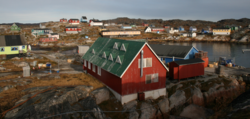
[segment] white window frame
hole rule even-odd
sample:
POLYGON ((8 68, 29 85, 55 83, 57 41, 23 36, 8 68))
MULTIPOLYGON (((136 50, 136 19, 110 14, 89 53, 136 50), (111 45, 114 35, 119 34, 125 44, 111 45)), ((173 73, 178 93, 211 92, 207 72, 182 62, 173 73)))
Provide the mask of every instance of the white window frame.
POLYGON ((97 72, 94 70, 96 70, 95 66, 96 65, 92 64, 92 71, 95 72, 97 72))
POLYGON ((88 66, 87 65, 87 61, 85 59, 84 61, 84 67, 88 66))
POLYGON ((100 68, 98 65, 97 70, 98 75, 102 76, 101 75, 101 66, 100 68))
POLYGON ((91 64, 92 63, 88 62, 88 69, 91 69, 91 64))
POLYGON ((0 53, 1 52, 5 52, 5 48, 3 47, 1 47, 0 49, 0 53), (2 50, 3 48, 3 51, 2 50))
POLYGON ((159 82, 159 77, 158 73, 153 73, 155 74, 149 74, 145 76, 145 84, 148 84, 155 83, 159 82), (150 78, 148 82, 147 83, 147 78, 150 78))
MULTIPOLYGON (((152 67, 153 64, 152 63, 152 58, 143 58, 143 68, 150 67, 152 67), (149 62, 150 60, 151 62, 149 62)), ((138 59, 138 68, 142 68, 140 67, 141 63, 141 59, 138 59)))

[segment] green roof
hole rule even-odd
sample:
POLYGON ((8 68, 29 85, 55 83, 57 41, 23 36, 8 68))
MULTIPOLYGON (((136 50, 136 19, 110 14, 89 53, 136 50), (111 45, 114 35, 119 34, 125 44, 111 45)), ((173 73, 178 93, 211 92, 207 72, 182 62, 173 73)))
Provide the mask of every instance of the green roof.
POLYGON ((146 42, 138 41, 134 41, 115 39, 105 38, 99 37, 95 42, 89 49, 82 58, 90 62, 95 65, 100 67, 105 70, 117 76, 121 77, 123 73, 127 68, 132 61, 143 46, 145 43, 146 42), (121 63, 121 64, 116 62, 116 60, 118 56, 119 56, 121 63), (122 44, 124 44, 126 51, 121 50, 122 44), (113 61, 109 60, 110 55, 112 55, 113 59, 113 61), (106 57, 107 58, 103 58, 103 55, 105 51, 106 57), (114 46, 116 44, 118 49, 115 49, 114 46), (92 49, 94 49, 95 53, 95 54, 92 53, 92 49))

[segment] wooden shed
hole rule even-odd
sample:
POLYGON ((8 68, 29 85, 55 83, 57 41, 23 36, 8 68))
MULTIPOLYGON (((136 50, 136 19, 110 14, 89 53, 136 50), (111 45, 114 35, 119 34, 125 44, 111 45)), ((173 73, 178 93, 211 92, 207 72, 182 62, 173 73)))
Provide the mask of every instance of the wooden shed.
POLYGON ((198 76, 204 75, 204 61, 202 59, 198 58, 195 59, 183 60, 174 61, 169 63, 169 76, 173 78, 174 79, 178 79, 178 80, 182 79, 187 78, 198 76))

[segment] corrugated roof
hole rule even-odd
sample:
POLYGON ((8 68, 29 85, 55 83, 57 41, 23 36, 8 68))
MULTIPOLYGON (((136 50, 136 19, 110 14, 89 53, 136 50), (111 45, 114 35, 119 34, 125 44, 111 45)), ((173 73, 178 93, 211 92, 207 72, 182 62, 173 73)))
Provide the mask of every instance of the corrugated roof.
POLYGON ((25 45, 26 43, 24 39, 24 36, 16 35, 7 35, 3 36, 0 36, 0 46, 12 46, 21 45, 25 45))
POLYGON ((171 45, 164 45, 154 44, 150 44, 150 46, 155 52, 158 56, 161 56, 172 57, 185 58, 185 57, 191 49, 194 46, 187 46, 171 45))
POLYGON ((199 58, 196 58, 194 59, 182 60, 174 61, 176 64, 181 65, 195 64, 199 63, 203 63, 204 61, 203 60, 199 58))
POLYGON ((100 67, 105 70, 115 75, 120 77, 132 61, 136 55, 138 53, 145 43, 146 42, 141 42, 124 40, 116 39, 105 38, 99 37, 95 42, 89 49, 86 53, 82 58, 88 61, 89 61, 95 65, 100 67), (122 64, 115 62, 118 55, 120 58, 122 62, 122 64), (124 45, 125 43, 126 51, 124 51, 120 50, 120 49, 123 43, 124 45), (114 61, 108 60, 108 59, 111 53, 114 61), (116 42, 117 44, 118 49, 114 49, 113 47, 116 42), (102 57, 104 52, 109 54, 106 54, 106 59, 102 57), (95 54, 92 53, 92 51, 94 48, 95 54))

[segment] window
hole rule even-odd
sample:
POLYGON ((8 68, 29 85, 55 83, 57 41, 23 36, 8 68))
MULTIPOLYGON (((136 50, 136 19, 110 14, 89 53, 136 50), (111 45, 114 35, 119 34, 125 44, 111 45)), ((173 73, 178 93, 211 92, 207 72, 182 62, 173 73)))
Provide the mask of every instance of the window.
POLYGON ((22 49, 25 49, 25 46, 22 46, 22 49))
POLYGON ((102 57, 106 59, 106 53, 104 51, 102 57))
POLYGON ((119 56, 117 56, 116 61, 117 63, 122 64, 122 63, 119 56))
POLYGON ((87 65, 87 63, 85 59, 84 61, 84 67, 88 66, 87 65))
POLYGON ((110 53, 109 59, 107 59, 113 61, 112 53, 111 55, 110 53))
POLYGON ((92 71, 95 72, 97 72, 95 70, 95 66, 96 65, 92 64, 92 71))
POLYGON ((118 49, 118 44, 116 43, 115 42, 113 48, 116 49, 118 49))
POLYGON ((0 52, 4 52, 6 50, 4 48, 0 48, 0 52))
POLYGON ((146 75, 145 79, 145 83, 148 84, 158 82, 158 73, 154 73, 156 74, 152 74, 146 75))
POLYGON ((91 69, 91 64, 92 63, 88 62, 88 69, 91 69))
POLYGON ((126 49, 124 45, 123 43, 120 49, 120 50, 125 51, 126 51, 126 49))
POLYGON ((98 75, 102 76, 101 75, 101 67, 97 67, 97 71, 98 75))
POLYGON ((19 49, 16 47, 11 47, 11 51, 15 51, 19 49))
MULTIPOLYGON (((152 67, 152 58, 144 58, 143 61, 143 68, 150 67, 152 67)), ((139 58, 138 63, 138 67, 141 68, 141 65, 140 67, 141 63, 141 60, 139 58)))

